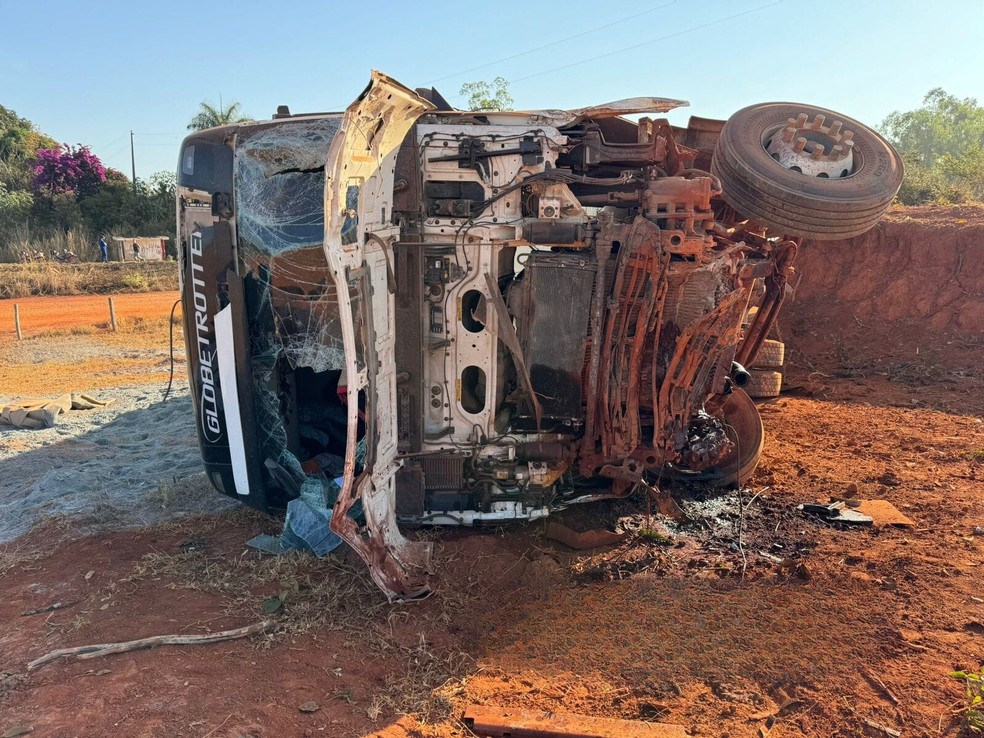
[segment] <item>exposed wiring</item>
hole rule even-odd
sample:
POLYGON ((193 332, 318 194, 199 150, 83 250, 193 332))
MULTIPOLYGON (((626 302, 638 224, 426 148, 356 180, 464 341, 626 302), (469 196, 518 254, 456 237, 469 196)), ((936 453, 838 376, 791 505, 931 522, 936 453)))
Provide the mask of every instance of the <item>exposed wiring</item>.
POLYGON ((180 297, 171 308, 169 320, 169 348, 170 360, 169 379, 168 384, 161 401, 162 403, 166 401, 172 388, 174 376, 174 318, 175 310, 181 302, 180 297))

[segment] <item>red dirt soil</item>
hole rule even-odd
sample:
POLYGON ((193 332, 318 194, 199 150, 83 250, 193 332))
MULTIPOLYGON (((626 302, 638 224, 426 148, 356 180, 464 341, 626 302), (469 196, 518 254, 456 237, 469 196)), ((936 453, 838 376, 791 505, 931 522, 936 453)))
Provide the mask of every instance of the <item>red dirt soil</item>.
MULTIPOLYGON (((50 331, 62 331, 77 327, 94 327, 110 323, 110 318, 107 295, 81 295, 77 296, 43 296, 0 300, 0 340, 15 337, 14 313, 13 304, 19 305, 22 334, 26 337, 50 331)), ((122 294, 112 295, 117 319, 166 317, 179 296, 177 291, 165 292, 122 294)))
MULTIPOLYGON (((469 702, 683 724, 694 736, 759 736, 768 714, 779 714, 770 737, 887 736, 879 724, 912 736, 959 735, 963 689, 950 670, 979 667, 984 649, 984 328, 974 317, 984 285, 984 209, 896 211, 873 234, 846 244, 806 244, 800 264, 803 276, 779 328, 790 349, 783 398, 761 407, 769 437, 761 465, 747 485, 744 515, 694 526, 667 542, 637 537, 615 548, 576 553, 544 538, 542 526, 436 533, 436 593, 414 605, 387 605, 357 560, 342 564, 302 558, 260 577, 273 564, 242 544, 256 532, 277 530, 277 521, 243 510, 226 516, 76 540, 57 523, 0 550, 0 619, 9 625, 0 634, 0 731, 26 725, 42 736, 461 736, 471 735, 458 719, 469 702), (263 598, 286 592, 277 633, 246 641, 155 649, 85 661, 53 663, 27 673, 25 663, 55 648, 169 633, 212 632, 261 620, 263 598), (846 494, 889 500, 916 522, 912 529, 832 527, 796 512, 795 505, 846 494), (20 615, 56 602, 73 603, 52 613, 20 615), (895 273, 891 264, 921 270, 919 280, 895 273), (305 631, 297 625, 318 613, 325 621, 305 631), (721 534, 742 525, 743 537, 721 534)), ((631 500, 582 508, 566 518, 571 526, 611 525, 619 515, 645 515, 645 503, 631 500)), ((722 497, 673 489, 712 510, 722 497)))

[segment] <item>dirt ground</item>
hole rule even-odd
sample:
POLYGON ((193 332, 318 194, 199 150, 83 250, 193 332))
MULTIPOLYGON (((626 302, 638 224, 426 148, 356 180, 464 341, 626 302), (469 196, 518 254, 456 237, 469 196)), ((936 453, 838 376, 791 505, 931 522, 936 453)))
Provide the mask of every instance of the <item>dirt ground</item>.
MULTIPOLYGON (((981 324, 932 326, 931 314, 969 315, 984 294, 984 280, 962 273, 984 262, 984 210, 954 211, 894 212, 872 239, 895 227, 953 233, 929 243, 911 235, 908 259, 924 246, 951 265, 931 284, 910 283, 911 300, 893 296, 891 316, 880 314, 873 292, 901 289, 892 273, 851 271, 847 263, 870 244, 805 245, 804 274, 779 329, 789 348, 783 396, 761 407, 768 435, 763 461, 742 493, 671 488, 692 522, 680 525, 652 517, 643 499, 594 504, 562 515, 571 528, 618 527, 635 532, 617 546, 578 553, 546 538, 543 525, 467 531, 416 531, 435 542, 436 592, 422 604, 388 605, 356 558, 265 557, 243 546, 257 532, 277 533, 280 522, 244 509, 133 531, 78 538, 69 521, 54 521, 0 551, 0 732, 24 726, 40 736, 468 736, 460 715, 472 703, 676 723, 695 736, 957 736, 964 704, 963 686, 949 672, 979 667, 984 654, 984 336, 981 324), (211 645, 166 647, 83 661, 59 661, 28 672, 26 663, 56 648, 174 633, 199 634, 247 625, 270 617, 276 625, 263 636, 211 645), (916 523, 910 527, 849 528, 802 515, 795 506, 835 496, 889 500, 916 523), (830 272, 868 280, 868 290, 834 295, 822 283, 830 272), (950 280, 960 280, 963 299, 921 301, 921 290, 940 295, 950 280), (57 602, 64 607, 30 615, 57 602)), ((117 353, 101 334, 77 337, 117 353)), ((17 391, 10 378, 29 379, 15 372, 1 377, 5 394, 17 391)), ((160 341, 160 325, 138 340, 160 341)))

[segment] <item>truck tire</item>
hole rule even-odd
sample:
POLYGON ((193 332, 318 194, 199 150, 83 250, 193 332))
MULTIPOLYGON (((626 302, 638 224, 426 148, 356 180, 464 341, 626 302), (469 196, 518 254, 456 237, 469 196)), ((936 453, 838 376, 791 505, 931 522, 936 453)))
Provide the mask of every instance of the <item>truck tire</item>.
POLYGON ((855 120, 821 107, 794 103, 768 103, 747 107, 734 114, 724 126, 712 157, 711 172, 721 180, 724 198, 738 213, 779 234, 808 237, 818 240, 837 240, 859 235, 875 225, 891 204, 902 182, 903 166, 899 154, 879 134, 855 120), (806 143, 797 152, 793 150, 804 139, 806 143))
POLYGON ((752 368, 761 369, 772 369, 777 370, 782 368, 784 364, 785 349, 784 342, 776 340, 767 339, 764 340, 752 365, 752 368))
POLYGON ((782 374, 777 371, 765 369, 750 369, 749 373, 751 377, 747 384, 743 388, 746 393, 752 398, 761 399, 774 398, 779 396, 782 384, 782 374))

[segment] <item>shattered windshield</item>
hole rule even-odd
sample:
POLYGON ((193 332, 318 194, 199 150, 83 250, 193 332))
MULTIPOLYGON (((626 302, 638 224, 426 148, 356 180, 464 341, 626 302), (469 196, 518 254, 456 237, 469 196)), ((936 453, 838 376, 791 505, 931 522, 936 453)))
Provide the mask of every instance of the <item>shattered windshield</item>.
POLYGON ((282 490, 301 496, 320 507, 331 504, 338 491, 334 478, 340 470, 331 462, 327 474, 313 473, 309 462, 316 450, 332 447, 329 437, 339 434, 339 419, 345 417, 334 396, 344 360, 335 287, 323 248, 325 163, 330 142, 338 131, 341 118, 320 118, 307 121, 291 121, 246 131, 237 139, 235 160, 236 218, 240 262, 244 263, 252 382, 260 449, 265 467, 282 490), (287 411, 305 389, 296 385, 298 376, 306 377, 305 386, 319 386, 319 396, 308 398, 303 413, 287 411))

